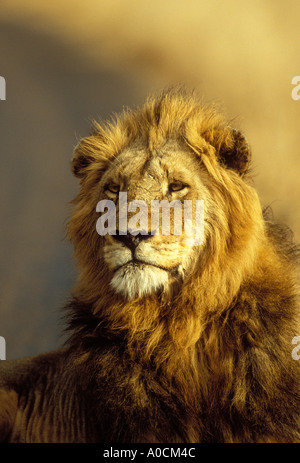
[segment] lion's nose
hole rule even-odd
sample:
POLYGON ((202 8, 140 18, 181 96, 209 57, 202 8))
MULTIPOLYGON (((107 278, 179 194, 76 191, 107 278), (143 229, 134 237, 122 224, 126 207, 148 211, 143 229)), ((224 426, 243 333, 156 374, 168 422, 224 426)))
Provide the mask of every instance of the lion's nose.
POLYGON ((120 234, 119 230, 118 229, 115 235, 113 235, 113 238, 122 243, 126 246, 133 250, 138 246, 140 242, 149 239, 152 235, 147 232, 135 234, 127 232, 126 234, 120 234))

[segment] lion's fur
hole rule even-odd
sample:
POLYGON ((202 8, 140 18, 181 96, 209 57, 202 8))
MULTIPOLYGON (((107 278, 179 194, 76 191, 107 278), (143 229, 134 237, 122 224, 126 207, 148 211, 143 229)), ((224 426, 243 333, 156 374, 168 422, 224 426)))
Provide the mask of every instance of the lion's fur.
MULTIPOLYGON (((171 91, 158 98, 149 98, 142 108, 125 112, 106 125, 95 122, 93 133, 81 141, 76 148, 72 163, 73 173, 81 179, 81 188, 73 203, 73 210, 68 226, 68 235, 73 244, 80 271, 78 282, 68 308, 68 326, 70 336, 60 362, 72 377, 76 377, 81 394, 80 401, 93 402, 92 439, 103 441, 152 442, 300 442, 300 365, 291 356, 293 336, 299 335, 300 326, 297 249, 285 229, 274 224, 267 213, 263 213, 249 175, 250 150, 243 136, 229 125, 215 107, 202 105, 194 95, 171 91), (193 166, 190 176, 203 193, 207 206, 205 220, 205 240, 203 246, 193 250, 182 274, 169 272, 170 286, 138 297, 123 297, 111 287, 112 271, 106 264, 102 249, 112 243, 97 235, 95 206, 99 198, 99 183, 109 168, 118 170, 124 160, 132 163, 133 177, 139 170, 141 182, 146 168, 140 169, 138 161, 141 152, 147 153, 147 164, 160 152, 160 160, 174 155, 174 165, 193 166)), ((186 249, 181 242, 175 261, 179 262, 186 249)), ((153 246, 161 250, 163 237, 154 238, 153 246)), ((148 202, 154 193, 149 184, 144 197, 148 202)), ((166 254, 166 267, 171 269, 172 257, 166 254)))

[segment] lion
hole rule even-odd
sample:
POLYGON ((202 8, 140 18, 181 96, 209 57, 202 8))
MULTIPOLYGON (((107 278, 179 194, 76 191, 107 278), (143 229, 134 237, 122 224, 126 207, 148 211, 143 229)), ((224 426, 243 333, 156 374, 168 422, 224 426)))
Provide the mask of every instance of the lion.
POLYGON ((149 97, 141 107, 125 110, 106 123, 94 122, 92 133, 78 142, 71 162, 74 175, 80 180, 80 189, 72 204, 67 234, 74 246, 74 254, 79 268, 78 281, 66 306, 68 340, 63 347, 55 351, 16 361, 1 362, 0 391, 0 436, 2 441, 9 442, 248 443, 267 442, 300 442, 300 364, 291 357, 292 340, 299 332, 298 249, 285 227, 275 224, 269 212, 263 210, 251 177, 251 149, 241 131, 232 127, 216 106, 204 104, 193 91, 167 90, 160 95, 149 97), (166 200, 181 205, 188 201, 204 201, 204 224, 201 244, 191 244, 191 234, 174 232, 176 223, 175 210, 170 208, 170 234, 162 234, 161 223, 154 230, 143 221, 133 229, 120 227, 120 193, 127 193, 127 201, 136 206, 127 209, 126 226, 142 202, 151 210, 151 202, 166 200), (97 233, 96 224, 103 215, 97 208, 101 200, 114 207, 115 229, 103 234, 97 233))

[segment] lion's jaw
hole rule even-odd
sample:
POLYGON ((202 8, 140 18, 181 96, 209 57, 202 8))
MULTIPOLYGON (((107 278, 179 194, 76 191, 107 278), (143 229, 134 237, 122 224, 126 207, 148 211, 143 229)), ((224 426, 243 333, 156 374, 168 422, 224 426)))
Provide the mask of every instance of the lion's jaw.
POLYGON ((169 276, 167 271, 145 264, 140 264, 132 261, 117 270, 114 274, 111 282, 111 286, 115 291, 115 292, 124 296, 129 300, 132 300, 137 297, 141 297, 149 295, 154 292, 168 288, 169 284, 169 276))

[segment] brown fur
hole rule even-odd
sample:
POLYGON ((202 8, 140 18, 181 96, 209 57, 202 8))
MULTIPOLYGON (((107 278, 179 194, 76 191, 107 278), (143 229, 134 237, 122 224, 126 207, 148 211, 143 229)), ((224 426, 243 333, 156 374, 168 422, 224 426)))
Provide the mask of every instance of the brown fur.
MULTIPOLYGON (((255 191, 251 185, 248 173, 250 150, 242 134, 231 128, 215 108, 201 105, 195 96, 171 91, 158 98, 150 98, 141 109, 126 112, 105 126, 95 123, 93 134, 79 142, 72 163, 73 173, 81 179, 81 189, 74 201, 74 208, 68 229, 80 270, 79 279, 69 306, 69 329, 71 333, 65 350, 35 358, 26 364, 26 378, 31 387, 22 388, 24 377, 13 368, 2 377, 3 391, 14 390, 33 404, 34 414, 21 407, 25 422, 34 422, 31 434, 12 426, 11 440, 41 441, 162 442, 300 442, 300 376, 299 363, 291 358, 292 338, 300 332, 299 318, 297 251, 284 228, 274 225, 267 213, 263 214, 255 191), (190 175, 208 203, 205 226, 206 239, 203 246, 193 250, 189 267, 183 276, 169 273, 170 287, 144 296, 127 299, 116 293, 110 285, 112 271, 103 258, 103 247, 109 243, 109 237, 99 237, 95 231, 97 215, 95 211, 102 179, 111 166, 121 164, 121 154, 127 151, 132 164, 132 176, 137 175, 139 152, 147 152, 149 162, 157 155, 163 160, 170 154, 171 161, 175 147, 181 153, 173 165, 193 165, 190 175), (47 401, 52 389, 52 399, 48 416, 42 405, 34 409, 35 401, 47 401), (42 372, 38 398, 32 382, 38 368, 42 372), (66 420, 69 408, 76 411, 66 420), (39 431, 44 425, 45 433, 39 431)), ((171 244, 175 237, 153 237, 154 249, 171 244)), ((153 196, 153 189, 144 194, 147 201, 153 196)), ((167 255, 165 266, 171 266, 171 256, 167 255)))

